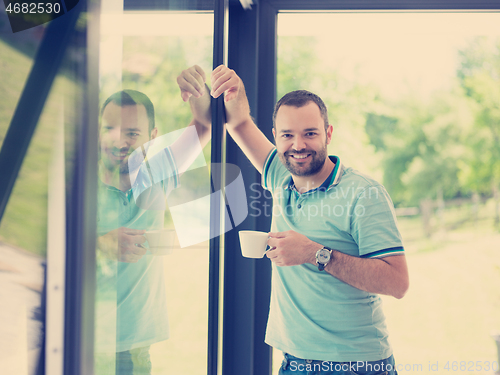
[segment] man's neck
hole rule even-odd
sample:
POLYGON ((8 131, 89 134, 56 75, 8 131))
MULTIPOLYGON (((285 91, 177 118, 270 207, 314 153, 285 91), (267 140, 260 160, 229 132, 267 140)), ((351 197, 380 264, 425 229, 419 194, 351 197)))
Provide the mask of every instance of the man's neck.
POLYGON ((99 176, 102 182, 110 186, 112 186, 122 191, 128 191, 131 187, 129 175, 120 173, 118 167, 111 170, 105 167, 101 161, 99 167, 99 176))
POLYGON ((309 176, 298 176, 292 175, 293 180, 295 187, 300 194, 306 193, 306 192, 317 188, 321 186, 326 179, 328 178, 335 166, 335 163, 328 157, 327 157, 323 166, 319 172, 313 175, 309 176))

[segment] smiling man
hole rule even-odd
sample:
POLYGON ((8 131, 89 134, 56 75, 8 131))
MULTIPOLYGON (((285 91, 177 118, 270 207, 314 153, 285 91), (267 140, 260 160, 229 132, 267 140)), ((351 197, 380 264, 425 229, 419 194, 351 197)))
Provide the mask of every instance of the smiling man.
POLYGON ((251 117, 243 83, 236 73, 221 65, 212 72, 212 96, 217 97, 224 94, 228 131, 262 176, 262 186, 272 192, 274 209, 267 256, 273 263, 271 302, 266 335, 266 343, 284 352, 285 357, 279 374, 336 374, 396 374, 392 350, 378 293, 402 298, 408 289, 408 274, 401 237, 397 227, 392 201, 383 186, 369 177, 342 164, 339 157, 327 154, 327 145, 331 143, 333 128, 329 123, 325 104, 317 95, 303 90, 288 93, 276 103, 273 119, 274 146, 257 127, 251 117))

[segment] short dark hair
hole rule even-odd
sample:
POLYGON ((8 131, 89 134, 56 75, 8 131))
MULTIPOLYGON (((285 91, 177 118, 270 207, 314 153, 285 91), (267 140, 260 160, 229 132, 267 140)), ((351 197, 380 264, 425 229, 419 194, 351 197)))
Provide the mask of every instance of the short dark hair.
POLYGON ((329 124, 327 110, 326 106, 322 99, 317 95, 313 93, 306 90, 296 90, 286 94, 276 103, 273 115, 273 126, 276 130, 276 118, 278 110, 282 106, 291 106, 295 107, 300 108, 308 104, 309 102, 313 102, 319 107, 321 116, 323 118, 325 126, 325 132, 327 131, 329 124))
POLYGON ((155 121, 154 108, 153 104, 146 94, 135 90, 131 90, 127 89, 115 93, 110 96, 104 103, 101 110, 101 117, 107 105, 111 102, 121 107, 127 106, 138 105, 142 105, 145 107, 148 119, 149 125, 149 134, 155 127, 155 121))

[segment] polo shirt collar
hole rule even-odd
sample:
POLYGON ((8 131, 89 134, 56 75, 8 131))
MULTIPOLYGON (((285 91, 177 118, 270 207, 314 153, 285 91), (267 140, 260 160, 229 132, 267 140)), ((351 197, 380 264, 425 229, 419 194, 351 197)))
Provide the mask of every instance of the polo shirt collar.
MULTIPOLYGON (((311 190, 306 193, 314 192, 319 189, 325 191, 334 186, 338 185, 341 180, 344 168, 338 156, 330 155, 329 158, 335 165, 331 173, 325 180, 320 187, 311 190)), ((297 191, 293 179, 291 175, 288 184, 284 189, 288 189, 297 191)))

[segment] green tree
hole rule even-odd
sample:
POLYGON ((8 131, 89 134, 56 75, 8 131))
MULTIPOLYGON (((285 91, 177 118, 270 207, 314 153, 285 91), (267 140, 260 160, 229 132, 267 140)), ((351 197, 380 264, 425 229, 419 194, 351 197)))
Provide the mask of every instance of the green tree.
POLYGON ((449 92, 436 92, 427 101, 412 94, 402 98, 394 103, 390 103, 380 98, 381 104, 373 106, 375 110, 367 113, 365 127, 371 142, 383 155, 384 184, 391 193, 395 204, 404 205, 418 205, 421 199, 429 198, 433 199, 442 191, 445 198, 451 198, 468 193, 459 182, 460 167, 463 163, 466 153, 466 137, 473 119, 467 100, 458 86, 449 92))
POLYGON ((477 37, 465 48, 459 52, 461 65, 456 73, 468 97, 472 100, 475 113, 474 126, 468 134, 470 147, 467 160, 461 168, 461 174, 463 182, 479 193, 489 193, 492 186, 497 189, 500 185, 500 38, 477 37))

